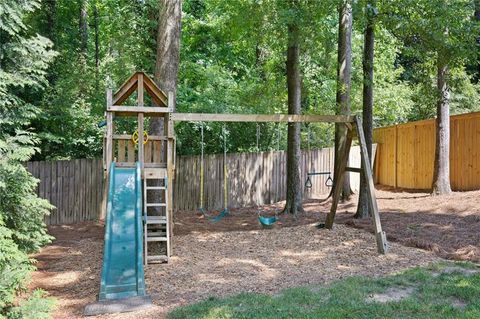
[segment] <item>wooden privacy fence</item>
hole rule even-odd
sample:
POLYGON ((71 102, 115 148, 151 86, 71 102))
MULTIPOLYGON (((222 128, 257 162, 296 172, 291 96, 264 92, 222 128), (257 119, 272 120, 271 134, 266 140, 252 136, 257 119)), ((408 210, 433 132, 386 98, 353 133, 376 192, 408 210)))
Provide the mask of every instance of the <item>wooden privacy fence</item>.
MULTIPOLYGON (((262 152, 260 153, 247 153, 229 154, 226 159, 227 163, 228 207, 235 208, 275 203, 285 199, 286 189, 286 152, 262 152)), ((175 209, 186 210, 194 210, 199 208, 200 202, 200 156, 185 156, 177 158, 174 191, 174 201, 175 209)), ((223 154, 205 156, 204 202, 206 210, 216 210, 223 208, 223 182, 224 178, 223 165, 223 154)), ((333 149, 328 149, 301 152, 301 181, 303 186, 306 179, 306 172, 332 172, 333 178, 333 149)), ((311 178, 312 187, 304 192, 304 198, 310 198, 329 193, 329 188, 324 184, 328 176, 315 176, 311 178)))
MULTIPOLYGON (((377 183, 390 186, 413 189, 432 189, 435 152, 435 129, 436 124, 434 119, 425 120, 376 129, 374 131, 374 142, 378 144, 374 174, 377 183)), ((459 191, 480 189, 480 112, 450 116, 450 178, 452 189, 459 191)))
POLYGON ((47 199, 56 207, 45 220, 48 225, 73 223, 97 219, 99 215, 102 201, 104 183, 102 161, 95 159, 75 159, 77 160, 28 162, 27 169, 40 181, 37 187, 37 194, 41 197, 47 199))
MULTIPOLYGON (((56 208, 46 219, 48 225, 72 223, 98 219, 101 209, 104 186, 102 161, 97 159, 77 159, 77 160, 46 162, 28 162, 27 169, 40 180, 37 191, 40 197, 48 199, 56 208)), ((282 152, 272 152, 227 154, 229 208, 235 208, 274 203, 285 199, 286 187, 286 153, 282 152)), ((174 209, 179 210, 195 210, 199 208, 200 185, 200 156, 179 156, 177 159, 174 184, 174 209)), ((205 208, 211 210, 223 208, 223 155, 207 155, 204 160, 205 166, 204 192, 205 208)), ((302 151, 301 156, 301 182, 304 186, 307 172, 331 172, 333 177, 334 153, 332 147, 320 150, 302 151)), ((316 198, 326 196, 331 190, 324 184, 328 176, 311 176, 312 186, 309 190, 304 188, 304 198, 316 198)), ((350 166, 360 166, 359 147, 353 147, 350 154, 350 166)), ((358 174, 351 174, 352 189, 358 190, 359 180, 358 174)))

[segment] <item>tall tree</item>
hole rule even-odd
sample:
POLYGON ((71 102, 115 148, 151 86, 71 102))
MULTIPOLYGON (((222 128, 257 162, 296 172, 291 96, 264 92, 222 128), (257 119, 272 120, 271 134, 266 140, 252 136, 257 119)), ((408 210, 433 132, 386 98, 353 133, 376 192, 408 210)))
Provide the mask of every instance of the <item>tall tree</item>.
POLYGON ((96 0, 93 6, 93 10, 94 38, 94 51, 95 73, 95 93, 99 95, 100 77, 100 39, 99 20, 98 3, 96 0))
POLYGON ((97 3, 95 3, 93 8, 94 20, 94 31, 95 51, 94 57, 95 59, 95 63, 96 81, 97 81, 96 85, 98 86, 98 76, 100 59, 99 54, 99 19, 98 12, 97 3))
POLYGON ((42 3, 45 7, 46 17, 46 34, 49 39, 55 44, 56 42, 56 10, 57 6, 56 4, 56 0, 47 0, 42 3))
MULTIPOLYGON (((351 40, 352 32, 352 11, 351 0, 342 0, 338 8, 339 15, 338 34, 338 50, 337 73, 337 91, 336 96, 337 114, 350 115, 351 72, 352 52, 351 40)), ((336 124, 335 135, 335 161, 337 164, 339 156, 339 145, 340 137, 346 133, 346 127, 342 124, 336 124)), ((342 196, 343 200, 349 199, 351 195, 350 180, 348 172, 346 172, 343 185, 342 196)), ((337 167, 335 167, 335 171, 337 174, 337 167)))
POLYGON ((418 63, 418 67, 423 68, 424 74, 428 74, 435 69, 436 87, 432 89, 430 76, 424 77, 424 85, 429 87, 435 98, 437 115, 436 124, 436 145, 432 194, 436 195, 447 194, 451 192, 449 176, 450 118, 449 119, 450 109, 449 69, 463 70, 466 60, 474 58, 478 53, 475 47, 475 28, 472 16, 474 9, 474 3, 470 0, 463 0, 449 1, 445 0, 431 1, 404 0, 389 4, 394 6, 391 11, 389 24, 394 25, 394 29, 404 40, 405 51, 422 63, 418 63))
MULTIPOLYGON (((369 160, 372 161, 373 122, 373 109, 374 97, 373 93, 374 79, 374 55, 375 33, 376 1, 374 0, 368 0, 365 9, 366 23, 364 37, 363 60, 363 127, 369 160)), ((367 181, 362 171, 361 175, 359 197, 357 211, 354 217, 357 218, 364 218, 370 216, 368 201, 368 196, 365 190, 367 186, 367 181)))
POLYGON ((447 52, 440 52, 437 53, 437 90, 438 94, 437 103, 436 134, 436 143, 434 167, 433 188, 433 194, 439 195, 451 193, 450 179, 449 158, 450 150, 450 107, 449 109, 450 94, 447 82, 448 72, 449 68, 448 63, 447 52))
MULTIPOLYGON (((155 68, 154 79, 157 84, 165 93, 172 92, 176 95, 180 57, 180 38, 181 24, 182 0, 161 0, 158 20, 157 43, 156 59, 155 68)), ((163 121, 159 118, 154 118, 150 124, 150 130, 152 134, 163 134, 163 121)))
MULTIPOLYGON (((297 215, 297 213, 303 211, 302 204, 302 193, 300 179, 300 134, 301 128, 300 123, 288 123, 287 161, 287 188, 285 212, 297 215)), ((288 100, 288 114, 300 114, 301 106, 301 81, 299 60, 300 56, 300 50, 299 46, 300 38, 300 32, 297 18, 294 17, 289 19, 288 28, 287 61, 286 60, 287 78, 288 100)), ((299 2, 292 0, 290 3, 290 9, 295 12, 298 11, 299 2)))
POLYGON ((80 46, 80 51, 81 55, 85 58, 87 53, 88 37, 88 15, 87 10, 88 4, 87 0, 80 0, 79 24, 80 46))

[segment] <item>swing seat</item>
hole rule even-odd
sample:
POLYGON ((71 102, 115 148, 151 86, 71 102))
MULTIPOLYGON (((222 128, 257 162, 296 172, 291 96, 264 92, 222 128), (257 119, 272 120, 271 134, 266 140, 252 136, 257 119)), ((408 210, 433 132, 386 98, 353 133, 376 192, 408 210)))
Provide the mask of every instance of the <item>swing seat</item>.
POLYGON ((229 214, 228 209, 223 209, 218 215, 210 219, 211 222, 215 223, 220 221, 229 214))
POLYGON ((275 216, 268 217, 264 217, 259 215, 258 218, 258 219, 262 226, 267 227, 272 227, 277 221, 277 217, 275 216))

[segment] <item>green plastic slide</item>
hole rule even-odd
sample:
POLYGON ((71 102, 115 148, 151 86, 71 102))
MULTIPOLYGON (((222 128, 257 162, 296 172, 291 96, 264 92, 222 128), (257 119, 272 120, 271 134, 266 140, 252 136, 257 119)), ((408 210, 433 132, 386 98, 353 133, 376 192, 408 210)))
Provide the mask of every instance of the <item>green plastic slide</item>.
POLYGON ((142 193, 141 172, 139 162, 135 168, 116 167, 113 162, 110 168, 107 212, 105 228, 105 234, 104 251, 99 301, 141 296, 146 294, 145 287, 143 261, 142 200, 142 193))

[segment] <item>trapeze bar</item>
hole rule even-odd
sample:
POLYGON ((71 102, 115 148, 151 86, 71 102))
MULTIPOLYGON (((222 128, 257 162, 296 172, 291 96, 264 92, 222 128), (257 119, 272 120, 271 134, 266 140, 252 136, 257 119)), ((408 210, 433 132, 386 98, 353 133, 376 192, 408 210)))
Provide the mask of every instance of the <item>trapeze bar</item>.
POLYGON ((312 173, 307 173, 307 176, 324 175, 329 175, 332 173, 330 172, 310 172, 312 173))

